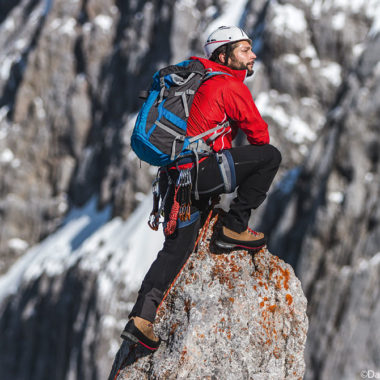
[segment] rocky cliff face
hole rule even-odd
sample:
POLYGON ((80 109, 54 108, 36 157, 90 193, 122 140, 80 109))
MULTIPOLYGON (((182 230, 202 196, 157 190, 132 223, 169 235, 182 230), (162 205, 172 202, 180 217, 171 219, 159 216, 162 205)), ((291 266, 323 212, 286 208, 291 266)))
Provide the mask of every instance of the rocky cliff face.
POLYGON ((235 251, 230 254, 213 254, 212 233, 216 217, 212 221, 202 230, 200 243, 198 251, 192 255, 159 310, 155 328, 157 334, 163 340, 158 350, 153 354, 149 354, 132 342, 122 344, 117 356, 109 379, 197 379, 209 378, 222 379, 302 379, 305 368, 303 355, 308 325, 306 313, 306 300, 299 281, 295 276, 292 268, 265 250, 253 255, 245 251, 235 251))
MULTIPOLYGON (((255 37, 254 49, 258 56, 255 76, 247 82, 259 109, 269 125, 272 142, 282 151, 283 164, 270 200, 258 210, 252 222, 263 221, 261 229, 271 235, 269 250, 295 267, 309 301, 310 326, 306 354, 306 378, 356 378, 362 369, 375 369, 379 360, 379 283, 379 127, 379 4, 378 0, 338 1, 301 0, 283 1, 255 0, 219 1, 199 0, 195 2, 167 0, 126 2, 110 0, 6 0, 0 2, 0 202, 0 283, 13 291, 1 289, 0 352, 2 375, 12 378, 38 379, 51 378, 53 367, 55 378, 104 378, 108 373, 137 284, 128 265, 138 271, 128 253, 132 247, 140 247, 140 255, 157 251, 152 238, 127 242, 133 230, 116 217, 105 228, 106 232, 119 226, 111 237, 99 231, 99 225, 113 216, 127 217, 149 188, 151 175, 147 166, 141 168, 129 148, 129 135, 138 106, 137 93, 148 84, 153 71, 162 65, 201 52, 204 30, 220 24, 239 24, 255 37), (79 216, 67 223, 65 216, 70 209, 90 201, 107 210, 100 224, 86 224, 79 216), (74 228, 72 222, 76 229, 62 255, 61 233, 74 228), (40 247, 27 248, 47 236, 40 247), (13 274, 20 273, 15 282, 13 274)), ((150 212, 148 207, 134 222, 135 226, 150 212)))
MULTIPOLYGON (((280 218, 277 207, 276 215, 277 221, 272 227, 273 249, 281 256, 293 263, 299 274, 309 301, 309 314, 311 318, 307 359, 308 366, 307 379, 343 377, 354 380, 362 370, 378 369, 379 357, 378 351, 379 343, 378 326, 380 322, 379 310, 380 240, 380 208, 379 204, 380 184, 380 130, 378 126, 380 105, 378 96, 380 89, 380 72, 378 62, 380 39, 378 34, 366 40, 364 53, 349 75, 338 102, 331 112, 328 121, 328 127, 312 150, 301 171, 280 218)), ((276 207, 275 195, 271 207, 276 207)))
POLYGON ((72 210, 60 229, 31 250, 11 268, 9 272, 0 278, 0 366, 2 379, 48 380, 55 379, 104 379, 108 376, 115 354, 120 343, 120 335, 140 284, 141 278, 147 270, 156 253, 156 247, 162 244, 162 234, 151 230, 145 222, 151 208, 151 199, 146 199, 125 223, 119 216, 108 222, 111 212, 110 206, 101 212, 96 212, 96 202, 94 198, 85 208, 72 210))
POLYGON ((28 245, 36 242, 55 230, 70 207, 84 204, 94 193, 99 194, 99 205, 114 203, 114 214, 127 216, 136 205, 135 192, 148 192, 147 167, 140 169, 136 160, 128 159, 129 147, 127 136, 131 111, 136 109, 136 90, 147 84, 153 68, 150 64, 144 64, 144 59, 155 64, 140 51, 145 45, 145 54, 154 54, 154 49, 147 52, 146 42, 153 33, 154 24, 148 14, 156 9, 144 10, 143 2, 129 6, 107 1, 51 1, 30 1, 16 3, 7 7, 7 16, 1 25, 0 48, 2 59, 0 81, 1 178, 0 187, 0 199, 2 231, 0 237, 3 272, 28 245), (136 30, 136 22, 144 12, 148 13, 136 30))
POLYGON ((285 3, 260 0, 234 3, 202 0, 192 3, 171 0, 125 3, 113 0, 25 1, 3 2, 0 29, 0 54, 2 58, 0 74, 0 140, 1 158, 0 207, 3 228, 0 237, 3 274, 11 263, 31 245, 55 230, 70 207, 82 205, 95 194, 99 194, 99 207, 112 202, 115 215, 127 217, 136 205, 134 193, 148 191, 150 180, 147 165, 142 167, 130 153, 129 135, 139 103, 137 94, 149 84, 152 73, 163 64, 180 60, 192 54, 202 54, 203 31, 221 23, 242 23, 248 33, 255 37, 254 48, 260 59, 256 69, 256 77, 249 83, 260 111, 271 127, 272 142, 283 151, 283 171, 301 163, 325 124, 327 113, 335 103, 339 88, 353 64, 359 59, 363 40, 375 23, 376 2, 355 5, 330 2, 325 4, 303 0, 285 3))

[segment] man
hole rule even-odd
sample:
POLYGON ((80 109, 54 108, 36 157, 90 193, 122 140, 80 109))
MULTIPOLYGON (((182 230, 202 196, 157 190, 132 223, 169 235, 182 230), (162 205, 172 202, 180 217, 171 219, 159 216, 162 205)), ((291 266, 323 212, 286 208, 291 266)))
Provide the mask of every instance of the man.
MULTIPOLYGON (((239 248, 256 250, 265 245, 266 239, 263 233, 254 231, 247 226, 252 210, 257 208, 264 200, 281 161, 281 156, 278 150, 269 144, 269 137, 267 125, 261 117, 255 105, 249 90, 243 82, 246 76, 252 75, 256 56, 252 50, 252 42, 242 29, 234 26, 219 28, 210 35, 205 44, 205 52, 208 59, 193 57, 201 62, 208 71, 225 73, 206 80, 199 88, 195 95, 190 111, 187 132, 191 137, 212 129, 219 125, 223 127, 204 137, 205 142, 212 147, 214 154, 200 158, 198 170, 194 164, 182 161, 168 171, 174 181, 178 176, 178 167, 191 165, 192 181, 196 181, 198 197, 193 194, 190 221, 178 221, 175 233, 166 237, 163 247, 143 280, 136 303, 129 316, 131 318, 122 333, 122 337, 131 339, 152 350, 158 347, 160 340, 154 335, 153 326, 157 308, 162 300, 166 291, 192 252, 200 225, 200 216, 207 208, 210 197, 224 193, 232 193, 237 187, 237 197, 233 200, 228 213, 221 219, 222 227, 218 233, 216 243, 219 247, 228 249, 239 248), (246 134, 249 145, 232 148, 231 144, 239 128, 246 134)), ((171 189, 165 212, 166 222, 173 202, 173 190, 171 189)), ((165 191, 170 185, 166 176, 160 180, 160 187, 165 191)))

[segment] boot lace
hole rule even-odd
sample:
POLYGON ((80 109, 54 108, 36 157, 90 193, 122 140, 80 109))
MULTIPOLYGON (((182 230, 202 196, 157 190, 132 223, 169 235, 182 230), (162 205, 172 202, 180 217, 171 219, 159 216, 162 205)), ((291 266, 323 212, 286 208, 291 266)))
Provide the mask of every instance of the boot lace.
POLYGON ((248 227, 247 229, 249 233, 253 234, 254 236, 258 236, 259 234, 259 233, 255 231, 248 227))

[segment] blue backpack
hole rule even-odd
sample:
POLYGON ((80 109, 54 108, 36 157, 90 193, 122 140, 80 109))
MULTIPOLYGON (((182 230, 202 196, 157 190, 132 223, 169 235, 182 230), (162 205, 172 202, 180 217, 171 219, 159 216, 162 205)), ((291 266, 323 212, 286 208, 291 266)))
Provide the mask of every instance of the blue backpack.
MULTIPOLYGON (((199 135, 190 137, 186 135, 187 124, 190 108, 197 90, 204 81, 216 75, 231 75, 223 72, 208 72, 199 60, 187 60, 175 65, 168 66, 156 72, 153 77, 153 82, 149 90, 145 94, 145 101, 138 115, 131 138, 132 149, 141 160, 155 166, 165 166, 184 156, 194 154, 210 152, 211 148, 203 141, 202 137, 226 127, 229 123, 224 123, 199 135)), ((218 136, 217 132, 213 137, 212 141, 218 136)))

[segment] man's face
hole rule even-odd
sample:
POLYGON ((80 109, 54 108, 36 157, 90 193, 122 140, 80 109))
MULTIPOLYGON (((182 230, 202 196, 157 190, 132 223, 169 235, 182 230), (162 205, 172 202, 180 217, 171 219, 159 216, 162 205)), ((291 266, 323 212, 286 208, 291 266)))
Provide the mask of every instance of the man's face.
POLYGON ((232 69, 239 70, 247 70, 247 76, 250 76, 254 73, 253 68, 256 57, 255 53, 252 50, 251 44, 247 40, 239 42, 237 47, 235 47, 231 54, 231 56, 229 57, 227 66, 232 69))

